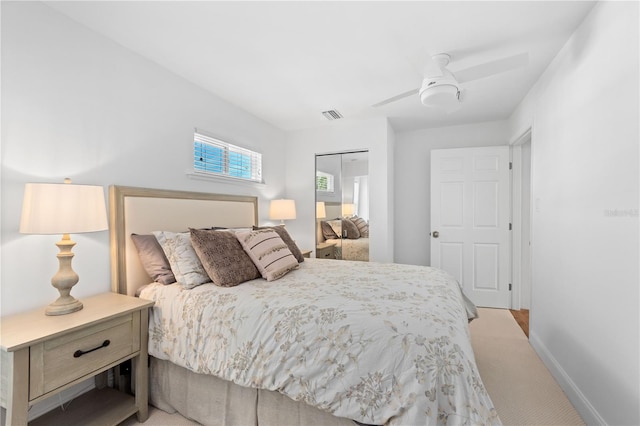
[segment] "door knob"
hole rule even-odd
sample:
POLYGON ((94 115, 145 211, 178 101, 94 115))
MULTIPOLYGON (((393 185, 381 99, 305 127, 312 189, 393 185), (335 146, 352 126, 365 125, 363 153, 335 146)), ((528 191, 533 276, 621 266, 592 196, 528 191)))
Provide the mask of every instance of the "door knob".
POLYGON ((434 231, 432 234, 433 238, 437 238, 439 237, 439 233, 438 231, 434 231))

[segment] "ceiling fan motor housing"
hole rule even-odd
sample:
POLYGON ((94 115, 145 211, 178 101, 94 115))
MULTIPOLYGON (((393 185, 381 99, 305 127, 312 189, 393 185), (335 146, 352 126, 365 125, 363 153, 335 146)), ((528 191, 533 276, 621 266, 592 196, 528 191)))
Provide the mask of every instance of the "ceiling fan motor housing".
POLYGON ((460 103, 459 99, 460 91, 458 83, 453 77, 446 76, 441 78, 425 78, 419 93, 420 99, 423 105, 434 108, 441 109, 448 113, 452 112, 460 108, 460 103))

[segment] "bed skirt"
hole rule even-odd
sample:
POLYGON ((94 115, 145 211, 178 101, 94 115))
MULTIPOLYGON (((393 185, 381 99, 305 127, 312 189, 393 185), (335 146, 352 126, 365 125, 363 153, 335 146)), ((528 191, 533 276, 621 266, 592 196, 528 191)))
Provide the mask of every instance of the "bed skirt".
POLYGON ((351 420, 337 417, 301 402, 297 402, 277 392, 243 387, 213 376, 198 374, 170 362, 150 357, 150 381, 149 396, 151 405, 170 413, 178 412, 183 416, 204 425, 258 425, 262 426, 303 425, 334 426, 353 426, 357 424, 351 420))

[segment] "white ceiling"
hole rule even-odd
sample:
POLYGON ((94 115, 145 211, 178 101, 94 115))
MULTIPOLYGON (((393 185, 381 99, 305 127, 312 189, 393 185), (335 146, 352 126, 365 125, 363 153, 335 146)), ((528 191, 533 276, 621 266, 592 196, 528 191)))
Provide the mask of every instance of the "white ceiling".
POLYGON ((47 2, 48 5, 205 89, 284 130, 314 127, 328 123, 320 112, 335 108, 347 118, 387 116, 396 131, 506 119, 526 94, 552 59, 593 6, 593 2, 567 1, 513 1, 331 2, 287 1, 283 2, 151 1, 87 1, 47 2), (421 86, 423 67, 428 56, 443 51, 453 57, 449 67, 452 72, 519 53, 529 52, 529 64, 525 67, 464 84, 462 94, 463 108, 447 116, 438 115, 421 105, 417 95, 377 108, 372 104, 421 86))

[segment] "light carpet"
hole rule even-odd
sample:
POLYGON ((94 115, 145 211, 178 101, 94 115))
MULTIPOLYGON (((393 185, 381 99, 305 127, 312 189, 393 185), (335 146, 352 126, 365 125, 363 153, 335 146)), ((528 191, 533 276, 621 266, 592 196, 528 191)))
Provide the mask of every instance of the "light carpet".
POLYGON ((504 425, 584 425, 583 421, 533 349, 524 333, 508 310, 480 308, 480 317, 470 324, 471 338, 477 364, 484 384, 504 425))
MULTIPOLYGON (((504 425, 584 425, 583 421, 530 345, 523 331, 517 324, 508 310, 479 308, 480 318, 476 319, 470 325, 472 343, 481 377, 491 397, 495 407, 504 425)), ((197 424, 177 414, 169 414, 150 406, 150 417, 143 425, 154 426, 184 426, 197 424)), ((120 426, 127 426, 139 425, 134 415, 120 426)))

